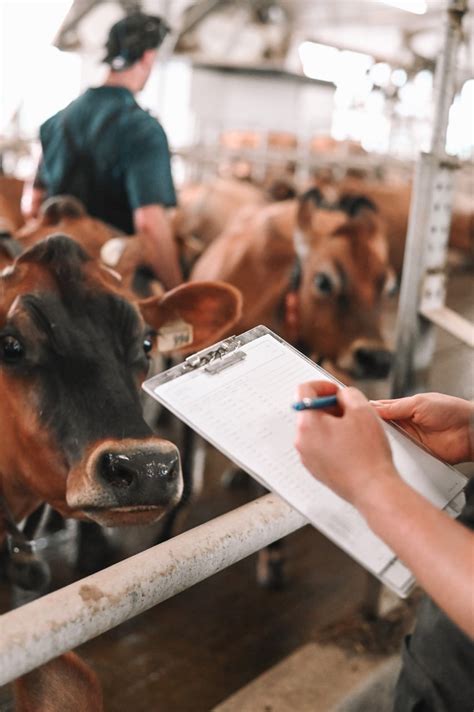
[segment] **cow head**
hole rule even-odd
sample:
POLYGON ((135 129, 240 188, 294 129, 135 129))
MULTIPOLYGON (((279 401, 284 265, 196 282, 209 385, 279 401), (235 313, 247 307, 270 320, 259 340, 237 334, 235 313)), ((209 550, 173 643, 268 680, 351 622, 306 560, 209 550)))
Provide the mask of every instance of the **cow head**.
POLYGON ((183 285, 160 297, 134 302, 123 296, 114 276, 91 259, 75 241, 58 234, 33 246, 0 274, 0 487, 17 517, 22 517, 41 501, 47 501, 65 516, 91 519, 107 526, 153 522, 177 502, 183 489, 179 453, 173 444, 154 435, 142 419, 138 387, 146 375, 149 358, 164 327, 177 323, 185 325, 187 336, 179 350, 171 340, 165 348, 184 351, 200 349, 219 338, 239 315, 240 295, 234 288, 218 283, 205 282, 183 285))
POLYGON ((92 257, 98 258, 103 244, 117 234, 117 230, 88 215, 82 203, 74 197, 66 195, 50 197, 42 205, 39 217, 30 221, 16 232, 15 236, 21 243, 24 249, 31 247, 38 242, 48 236, 53 232, 64 233, 77 240, 92 257))
POLYGON ((394 286, 394 274, 388 263, 388 248, 384 228, 371 202, 362 196, 355 196, 342 200, 338 208, 329 210, 323 203, 319 191, 311 191, 302 197, 299 203, 295 244, 300 271, 297 288, 298 303, 299 337, 306 350, 311 354, 328 359, 339 369, 356 378, 379 378, 387 376, 392 357, 383 342, 380 331, 380 313, 384 297, 394 286))

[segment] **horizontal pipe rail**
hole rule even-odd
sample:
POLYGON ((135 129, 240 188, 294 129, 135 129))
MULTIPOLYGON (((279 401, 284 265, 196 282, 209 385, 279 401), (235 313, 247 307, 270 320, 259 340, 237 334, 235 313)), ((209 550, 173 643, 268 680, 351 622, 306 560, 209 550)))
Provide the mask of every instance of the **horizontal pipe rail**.
POLYGON ((269 494, 110 567, 0 616, 0 686, 10 681, 114 627, 235 563, 273 542, 304 526, 308 521, 277 496, 269 494))
POLYGON ((430 321, 444 330, 470 347, 474 349, 474 324, 464 317, 445 306, 432 309, 420 309, 420 314, 430 321))

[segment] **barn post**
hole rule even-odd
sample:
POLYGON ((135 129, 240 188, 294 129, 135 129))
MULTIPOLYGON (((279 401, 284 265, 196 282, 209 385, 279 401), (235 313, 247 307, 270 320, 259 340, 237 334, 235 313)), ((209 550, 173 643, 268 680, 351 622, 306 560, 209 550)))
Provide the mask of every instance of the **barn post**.
POLYGON ((391 387, 391 397, 400 397, 415 390, 415 371, 427 367, 432 359, 435 341, 435 327, 436 323, 468 343, 472 341, 472 328, 467 321, 444 306, 445 296, 445 268, 451 216, 454 172, 458 166, 458 161, 448 156, 445 151, 449 113, 455 90, 455 74, 457 55, 462 38, 462 19, 467 10, 467 0, 450 0, 447 6, 443 46, 437 62, 434 89, 434 110, 433 127, 429 152, 420 154, 415 172, 403 269, 396 333, 395 361, 391 387))

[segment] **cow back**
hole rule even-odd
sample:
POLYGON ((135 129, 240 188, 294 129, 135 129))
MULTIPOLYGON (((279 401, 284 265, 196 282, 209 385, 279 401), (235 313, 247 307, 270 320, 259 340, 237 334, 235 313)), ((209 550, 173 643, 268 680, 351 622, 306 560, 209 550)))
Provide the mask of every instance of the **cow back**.
POLYGON ((6 176, 0 175, 0 220, 5 223, 10 231, 15 231, 23 225, 24 221, 21 209, 21 201, 24 185, 23 181, 10 176, 6 176))

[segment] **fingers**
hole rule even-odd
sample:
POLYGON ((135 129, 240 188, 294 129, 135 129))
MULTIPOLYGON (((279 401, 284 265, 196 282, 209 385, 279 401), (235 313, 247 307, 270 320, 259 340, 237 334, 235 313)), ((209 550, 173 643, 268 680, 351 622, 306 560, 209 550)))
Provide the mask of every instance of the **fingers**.
POLYGON ((413 400, 412 396, 407 398, 371 401, 371 405, 375 408, 377 413, 381 418, 394 420, 403 419, 408 419, 412 417, 414 411, 413 400))
POLYGON ((297 390, 297 395, 298 399, 307 398, 313 398, 322 396, 333 395, 337 393, 339 389, 338 385, 329 381, 320 380, 318 381, 311 381, 300 385, 297 390))
MULTIPOLYGON (((308 398, 312 399, 320 397, 336 395, 340 392, 339 385, 329 381, 316 381, 308 382, 300 385, 297 390, 297 399, 302 400, 308 398)), ((343 411, 339 405, 336 405, 317 410, 310 409, 302 411, 298 414, 298 422, 307 424, 315 419, 319 420, 324 419, 327 415, 336 416, 341 416, 343 411)))
POLYGON ((349 408, 355 408, 368 405, 368 401, 366 397, 357 389, 353 387, 348 387, 350 388, 341 389, 340 393, 338 397, 339 401, 344 409, 349 408))
MULTIPOLYGON (((368 401, 364 395, 357 389, 352 387, 344 388, 339 388, 337 384, 329 381, 312 381, 300 385, 297 390, 297 397, 300 401, 305 398, 315 398, 324 396, 337 394, 338 400, 338 406, 319 411, 320 416, 324 413, 341 415, 347 409, 351 409, 368 406, 368 401)), ((318 411, 312 411, 314 414, 318 411)))

